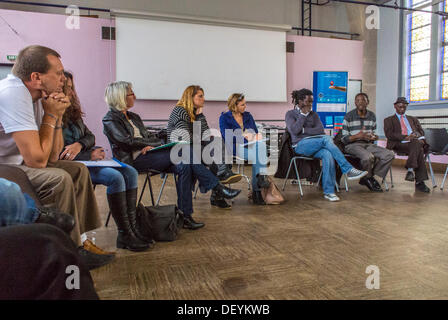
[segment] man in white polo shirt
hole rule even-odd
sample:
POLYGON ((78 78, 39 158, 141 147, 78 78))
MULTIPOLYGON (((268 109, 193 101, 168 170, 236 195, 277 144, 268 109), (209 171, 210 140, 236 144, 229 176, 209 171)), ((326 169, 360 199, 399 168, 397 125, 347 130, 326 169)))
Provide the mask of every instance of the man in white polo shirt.
POLYGON ((83 249, 81 234, 102 226, 89 173, 84 165, 76 162, 59 160, 59 155, 64 145, 61 127, 62 117, 66 109, 70 104, 69 100, 62 92, 62 87, 65 80, 63 66, 58 53, 52 49, 40 46, 30 46, 21 50, 10 75, 5 79, 0 81, 0 163, 19 166, 26 173, 43 204, 50 206, 56 206, 63 212, 71 214, 75 218, 76 224, 71 234, 72 239, 79 247, 80 254, 91 268, 110 262, 110 257, 93 254, 83 249))

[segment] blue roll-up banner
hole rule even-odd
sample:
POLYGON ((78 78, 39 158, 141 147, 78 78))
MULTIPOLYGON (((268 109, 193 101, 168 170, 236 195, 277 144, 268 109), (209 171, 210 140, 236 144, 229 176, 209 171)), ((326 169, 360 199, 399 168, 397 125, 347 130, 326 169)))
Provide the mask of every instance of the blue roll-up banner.
POLYGON ((313 111, 317 112, 323 124, 325 129, 335 129, 335 131, 342 128, 343 120, 347 110, 347 96, 348 76, 348 72, 322 71, 314 71, 313 78, 313 93, 314 97, 313 106, 313 111))

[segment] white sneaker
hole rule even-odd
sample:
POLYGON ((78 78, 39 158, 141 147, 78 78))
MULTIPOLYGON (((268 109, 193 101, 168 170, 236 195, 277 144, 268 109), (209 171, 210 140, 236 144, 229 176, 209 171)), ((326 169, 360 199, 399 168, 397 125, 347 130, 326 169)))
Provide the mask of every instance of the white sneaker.
POLYGON ((360 179, 368 174, 368 171, 363 171, 353 168, 348 172, 346 173, 347 179, 350 180, 356 180, 360 179))
POLYGON ((332 202, 338 201, 341 199, 335 194, 324 194, 324 198, 332 202))

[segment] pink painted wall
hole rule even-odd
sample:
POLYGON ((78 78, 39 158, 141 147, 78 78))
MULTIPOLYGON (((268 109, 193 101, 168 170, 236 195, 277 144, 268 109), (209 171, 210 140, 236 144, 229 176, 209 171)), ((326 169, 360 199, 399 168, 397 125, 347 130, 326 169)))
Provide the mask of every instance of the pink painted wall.
POLYGON ((101 119, 108 109, 103 98, 105 86, 115 79, 115 42, 101 39, 101 26, 109 26, 114 22, 107 19, 80 18, 80 30, 70 30, 65 27, 66 16, 62 15, 36 13, 6 10, 0 10, 0 14, 12 28, 16 30, 18 35, 13 32, 4 21, 0 18, 0 63, 8 63, 6 55, 17 55, 21 48, 34 44, 40 44, 56 50, 61 56, 65 68, 73 72, 75 79, 75 84, 83 109, 86 114, 85 122, 97 138, 97 144, 109 147, 106 139, 102 133, 101 119))
MULTIPOLYGON (((0 63, 6 62, 6 55, 17 54, 20 49, 31 44, 40 44, 53 48, 61 54, 63 63, 66 69, 73 71, 75 78, 75 84, 83 109, 86 114, 85 122, 97 138, 97 144, 109 148, 107 140, 102 133, 102 125, 101 120, 108 109, 103 99, 104 89, 108 83, 115 80, 115 43, 107 40, 101 40, 101 26, 113 25, 113 21, 105 19, 81 18, 80 30, 70 30, 65 27, 66 16, 5 10, 0 10, 1 15, 20 35, 16 35, 0 18, 0 63)), ((312 89, 312 71, 349 71, 349 78, 362 79, 363 42, 355 41, 323 38, 305 37, 291 35, 286 38, 295 43, 295 53, 287 53, 287 81, 288 103, 248 103, 248 109, 253 115, 256 120, 269 119, 283 120, 277 124, 283 124, 284 115, 291 107, 290 91, 306 87, 312 89)), ((158 101, 138 100, 133 111, 139 113, 143 119, 167 119, 176 101, 158 101)), ((208 102, 204 108, 210 127, 218 128, 218 121, 220 113, 227 110, 225 102, 208 102)), ((202 86, 207 96, 207 84, 203 83, 202 86)), ((243 93, 245 88, 240 88, 243 93)))
MULTIPOLYGON (((286 40, 295 42, 295 53, 287 53, 287 79, 288 103, 271 103, 249 102, 247 111, 250 111, 256 120, 264 120, 268 119, 283 120, 277 124, 283 124, 284 115, 291 107, 291 103, 290 92, 295 89, 308 88, 312 89, 313 83, 313 71, 348 71, 350 79, 362 79, 363 65, 363 41, 355 41, 323 38, 307 37, 289 35, 286 40)), ((168 119, 170 113, 176 101, 147 101, 141 100, 136 103, 135 109, 143 118, 150 119, 168 119)), ((203 110, 208 120, 210 127, 219 128, 219 116, 222 111, 227 111, 226 102, 208 102, 203 110)), ((207 84, 199 84, 205 89, 205 97, 207 97, 207 84)), ((241 92, 244 92, 244 88, 241 88, 241 92)))

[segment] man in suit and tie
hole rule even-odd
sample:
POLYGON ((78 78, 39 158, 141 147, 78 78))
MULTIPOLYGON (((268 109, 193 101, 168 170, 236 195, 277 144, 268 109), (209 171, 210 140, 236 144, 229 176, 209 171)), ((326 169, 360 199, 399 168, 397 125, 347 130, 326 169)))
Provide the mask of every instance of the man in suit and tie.
POLYGON ((424 181, 428 180, 428 176, 425 161, 425 156, 429 147, 425 140, 424 132, 417 118, 405 114, 408 103, 405 97, 399 97, 394 104, 396 113, 384 120, 384 129, 387 140, 387 148, 397 152, 407 154, 408 158, 405 166, 408 170, 405 180, 410 181, 415 181, 415 187, 417 191, 429 193, 430 189, 425 185, 424 181))

